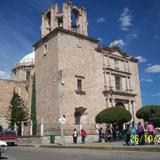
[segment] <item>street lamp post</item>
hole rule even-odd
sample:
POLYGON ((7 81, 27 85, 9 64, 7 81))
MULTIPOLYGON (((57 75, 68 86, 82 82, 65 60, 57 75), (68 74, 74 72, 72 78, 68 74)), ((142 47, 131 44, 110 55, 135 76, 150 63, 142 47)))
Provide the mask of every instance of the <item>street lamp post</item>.
MULTIPOLYGON (((60 92, 59 100, 60 102, 60 119, 61 119, 65 118, 63 116, 63 84, 64 86, 63 75, 62 70, 60 70, 59 73, 59 78, 60 92)), ((60 122, 61 130, 61 137, 62 145, 64 145, 64 125, 63 127, 64 123, 62 122, 60 122)))

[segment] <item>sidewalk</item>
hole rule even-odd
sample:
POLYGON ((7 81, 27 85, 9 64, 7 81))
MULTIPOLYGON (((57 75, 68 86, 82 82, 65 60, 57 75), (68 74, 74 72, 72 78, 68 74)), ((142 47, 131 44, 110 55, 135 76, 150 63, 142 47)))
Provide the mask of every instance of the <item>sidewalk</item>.
POLYGON ((47 148, 54 148, 77 149, 81 149, 98 150, 115 151, 137 151, 156 152, 160 152, 160 144, 150 145, 142 145, 128 146, 122 145, 125 143, 123 142, 113 142, 99 143, 95 142, 95 143, 76 144, 67 144, 63 145, 57 144, 53 143, 55 144, 19 144, 18 146, 34 147, 47 148))

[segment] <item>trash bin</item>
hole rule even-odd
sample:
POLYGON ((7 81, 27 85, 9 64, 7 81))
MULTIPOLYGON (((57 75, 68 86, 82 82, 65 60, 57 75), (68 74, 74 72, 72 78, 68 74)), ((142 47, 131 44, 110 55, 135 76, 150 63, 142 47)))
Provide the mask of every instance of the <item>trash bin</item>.
POLYGON ((50 143, 54 143, 55 141, 55 135, 50 135, 50 143))

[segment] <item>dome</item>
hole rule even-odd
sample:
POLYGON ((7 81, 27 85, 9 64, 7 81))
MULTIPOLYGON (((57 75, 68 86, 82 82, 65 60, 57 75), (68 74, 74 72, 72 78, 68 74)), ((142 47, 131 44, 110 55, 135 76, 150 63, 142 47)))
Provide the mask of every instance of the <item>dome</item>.
POLYGON ((19 64, 24 63, 34 63, 35 61, 35 54, 36 53, 32 52, 28 54, 22 58, 19 62, 19 64))

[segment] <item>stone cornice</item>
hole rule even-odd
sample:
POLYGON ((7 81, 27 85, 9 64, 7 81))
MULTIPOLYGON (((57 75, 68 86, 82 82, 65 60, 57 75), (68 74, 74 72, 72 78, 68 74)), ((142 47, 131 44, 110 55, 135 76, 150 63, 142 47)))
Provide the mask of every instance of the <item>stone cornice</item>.
POLYGON ((111 90, 113 91, 108 90, 104 90, 103 93, 106 97, 107 94, 117 95, 124 96, 135 97, 136 95, 137 94, 129 92, 121 91, 115 91, 111 90))
POLYGON ((103 71, 108 71, 106 70, 115 72, 115 75, 117 73, 118 74, 119 73, 127 75, 131 75, 131 73, 130 72, 122 71, 120 70, 107 67, 102 68, 105 70, 103 71))
POLYGON ((84 39, 97 43, 99 42, 99 40, 95 38, 90 37, 85 35, 79 34, 79 33, 68 30, 67 30, 59 27, 55 29, 42 38, 34 44, 33 45, 34 49, 36 49, 44 43, 51 39, 52 38, 57 35, 58 32, 61 32, 72 35, 76 37, 84 39))
POLYGON ((122 58, 123 56, 123 58, 131 61, 134 62, 138 63, 139 62, 138 59, 137 59, 132 56, 131 56, 125 52, 124 52, 117 46, 111 47, 105 46, 101 45, 103 46, 98 46, 96 49, 96 51, 102 53, 104 51, 108 51, 108 54, 111 54, 109 55, 113 57, 117 57, 121 59, 122 59, 122 58), (115 51, 119 52, 122 56, 122 57, 120 57, 112 54, 112 52, 116 52, 115 51))
POLYGON ((12 70, 12 72, 17 69, 25 67, 25 68, 30 67, 34 67, 34 63, 30 64, 24 64, 26 63, 22 64, 17 64, 12 70))
POLYGON ((12 80, 8 79, 0 79, 0 82, 15 83, 16 84, 26 84, 26 81, 18 81, 14 80, 10 79, 12 80))

